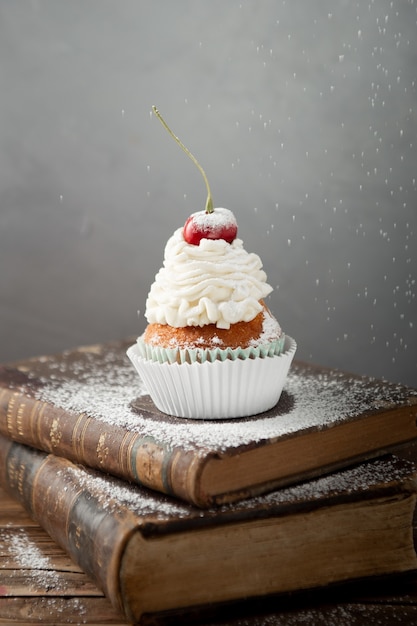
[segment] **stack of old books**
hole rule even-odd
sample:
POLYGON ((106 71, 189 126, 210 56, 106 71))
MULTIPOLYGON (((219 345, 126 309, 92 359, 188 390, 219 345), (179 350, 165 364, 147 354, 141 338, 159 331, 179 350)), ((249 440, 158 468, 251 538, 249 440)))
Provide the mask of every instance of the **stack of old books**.
POLYGON ((416 438, 417 390, 297 362, 293 363, 280 403, 269 412, 251 418, 213 421, 185 420, 161 414, 152 403, 125 354, 128 344, 117 342, 29 360, 0 367, 0 484, 16 497, 47 532, 104 591, 113 603, 133 622, 241 600, 417 569, 417 560, 413 542, 412 522, 416 499, 416 469, 413 463, 388 453, 396 446, 416 438))

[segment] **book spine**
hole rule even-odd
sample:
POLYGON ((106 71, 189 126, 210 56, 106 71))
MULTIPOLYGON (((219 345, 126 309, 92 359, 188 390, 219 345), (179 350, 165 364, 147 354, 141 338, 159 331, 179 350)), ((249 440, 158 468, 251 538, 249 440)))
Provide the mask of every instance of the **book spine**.
POLYGON ((0 485, 20 502, 34 520, 39 523, 55 542, 59 544, 82 569, 86 574, 90 576, 119 610, 123 610, 121 592, 119 585, 119 570, 124 547, 135 525, 135 520, 129 510, 121 508, 117 517, 98 504, 97 500, 88 489, 83 489, 75 480, 71 480, 71 462, 14 442, 0 435, 0 485))
POLYGON ((32 398, 19 391, 7 388, 0 388, 0 434, 17 442, 22 443, 121 478, 178 498, 204 508, 210 504, 207 496, 199 490, 199 481, 206 459, 193 452, 187 452, 179 448, 171 448, 152 437, 118 427, 85 414, 72 413, 43 401, 32 398))

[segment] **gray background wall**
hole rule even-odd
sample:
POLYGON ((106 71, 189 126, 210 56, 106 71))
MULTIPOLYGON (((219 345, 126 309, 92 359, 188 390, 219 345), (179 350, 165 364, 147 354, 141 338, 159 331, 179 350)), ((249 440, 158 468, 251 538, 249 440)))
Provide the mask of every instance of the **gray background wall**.
POLYGON ((417 386, 416 252, 417 206, 417 2, 413 0, 370 0, 363 2, 316 0, 293 2, 286 0, 176 0, 133 1, 129 0, 0 0, 0 361, 4 361, 140 333, 144 326, 143 310, 148 289, 162 261, 164 242, 192 211, 204 208, 205 188, 199 173, 150 113, 154 102, 176 132, 204 166, 210 181, 216 205, 234 210, 246 248, 261 255, 270 283, 276 288, 269 303, 285 330, 298 340, 298 358, 417 386))

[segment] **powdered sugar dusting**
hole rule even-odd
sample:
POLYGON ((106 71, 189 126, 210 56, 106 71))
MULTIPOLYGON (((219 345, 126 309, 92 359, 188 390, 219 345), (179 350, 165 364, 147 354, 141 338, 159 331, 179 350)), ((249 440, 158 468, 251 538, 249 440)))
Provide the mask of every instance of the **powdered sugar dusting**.
POLYGON ((221 207, 216 207, 212 213, 209 213, 205 211, 199 211, 192 214, 193 220, 200 227, 205 230, 220 229, 233 226, 237 228, 237 221, 232 211, 221 207))
POLYGON ((356 466, 309 481, 285 488, 254 499, 271 504, 275 504, 300 500, 307 500, 312 501, 331 496, 341 492, 348 494, 366 492, 371 488, 378 485, 386 485, 393 482, 402 481, 405 475, 410 475, 417 470, 412 463, 401 460, 394 456, 390 456, 382 459, 380 458, 367 463, 362 463, 356 466))
MULTIPOLYGON (((337 626, 351 626, 355 624, 389 625, 400 624, 408 625, 417 621, 417 608, 410 604, 405 607, 401 602, 398 606, 390 603, 388 611, 385 602, 372 602, 368 600, 361 601, 356 598, 343 604, 333 605, 327 603, 323 606, 314 605, 307 609, 299 599, 297 607, 297 598, 294 598, 289 611, 288 604, 284 603, 284 610, 279 610, 272 609, 271 613, 245 618, 233 619, 233 626, 310 626, 314 625, 337 626)), ((208 623, 206 626, 215 626, 216 622, 208 623)), ((330 602, 337 602, 334 596, 330 602)))
POLYGON ((282 335, 282 330, 278 322, 274 316, 267 310, 265 310, 263 315, 262 330, 261 335, 257 338, 252 341, 250 345, 259 345, 266 344, 270 342, 278 340, 282 335))
POLYGON ((294 505, 302 505, 307 501, 312 504, 330 500, 342 494, 348 499, 351 493, 353 499, 357 498, 361 493, 407 480, 409 480, 410 490, 416 490, 415 477, 416 467, 412 462, 401 460, 393 455, 382 459, 378 459, 322 477, 239 502, 203 510, 184 502, 120 480, 81 466, 70 465, 59 471, 63 484, 72 485, 76 492, 87 493, 96 498, 100 509, 110 514, 115 513, 120 514, 121 507, 125 507, 132 513, 138 516, 138 523, 165 521, 177 521, 183 519, 203 520, 215 516, 243 511, 285 511, 289 506, 294 513, 294 505))
POLYGON ((299 430, 320 429, 342 422, 367 411, 407 402, 412 394, 417 402, 417 391, 407 390, 401 386, 352 377, 347 379, 343 374, 333 371, 317 373, 296 365, 292 366, 281 398, 277 406, 267 413, 247 419, 226 421, 183 420, 166 416, 157 412, 153 415, 133 409, 131 403, 137 398, 146 395, 146 390, 124 353, 111 349, 98 353, 80 352, 78 357, 59 361, 50 360, 41 379, 42 387, 34 389, 34 395, 40 399, 77 413, 85 413, 107 424, 152 437, 172 447, 180 446, 188 450, 197 450, 209 447, 220 451, 257 442, 289 436, 299 430))
POLYGON ((189 508, 180 502, 162 495, 155 495, 152 491, 140 488, 118 479, 109 477, 93 470, 76 466, 70 466, 58 472, 64 481, 75 481, 78 488, 88 492, 97 499, 102 509, 111 513, 115 507, 126 506, 133 512, 142 517, 149 516, 159 519, 165 519, 171 516, 180 517, 186 516, 189 508))
MULTIPOLYGON (((19 564, 20 569, 27 570, 29 578, 33 583, 34 588, 43 588, 47 590, 62 590, 66 585, 66 581, 55 569, 50 559, 44 555, 38 546, 27 534, 24 529, 15 529, 14 527, 13 531, 0 530, 0 541, 5 547, 8 555, 12 562, 9 565, 14 561, 19 564)), ((6 565, 8 564, 6 559, 6 565)))

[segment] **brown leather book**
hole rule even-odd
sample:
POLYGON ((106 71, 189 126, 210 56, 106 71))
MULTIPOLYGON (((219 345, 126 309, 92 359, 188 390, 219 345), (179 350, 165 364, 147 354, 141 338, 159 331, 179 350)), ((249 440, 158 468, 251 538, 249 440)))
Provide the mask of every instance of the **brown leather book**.
POLYGON ((180 498, 202 507, 234 501, 269 491, 281 486, 330 472, 354 462, 377 456, 398 444, 416 438, 417 391, 398 385, 298 362, 293 363, 280 401, 271 411, 246 419, 205 421, 175 418, 161 413, 156 409, 125 354, 130 342, 115 342, 70 350, 59 355, 45 356, 0 367, 0 433, 12 439, 180 498))
POLYGON ((412 526, 416 500, 416 465, 391 455, 349 468, 334 474, 244 501, 205 510, 72 463, 64 458, 46 454, 0 436, 0 484, 23 504, 29 513, 94 581, 130 622, 153 624, 180 616, 183 624, 186 615, 221 608, 230 603, 298 590, 317 588, 346 581, 409 571, 417 568, 412 526))

